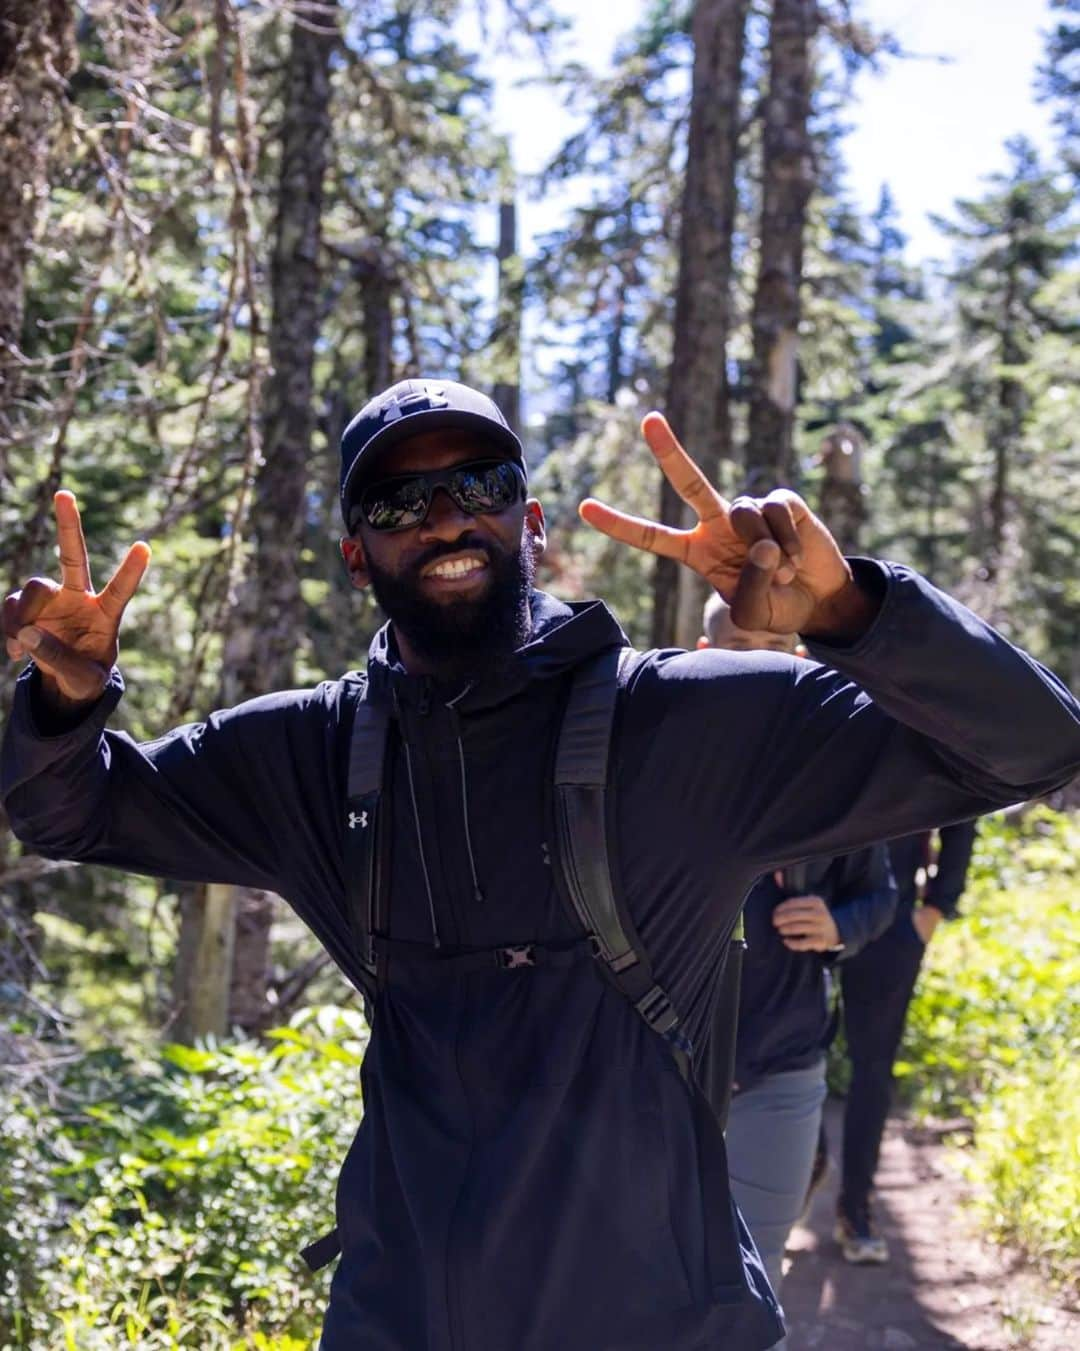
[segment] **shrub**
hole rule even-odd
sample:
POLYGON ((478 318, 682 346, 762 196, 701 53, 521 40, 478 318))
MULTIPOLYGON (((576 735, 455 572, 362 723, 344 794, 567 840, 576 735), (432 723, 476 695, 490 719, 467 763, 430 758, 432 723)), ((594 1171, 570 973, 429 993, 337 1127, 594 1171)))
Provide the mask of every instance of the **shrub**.
POLYGON ((1071 1280, 1080 1268, 1080 858, 1080 819, 1037 807, 1017 826, 992 817, 982 822, 962 919, 940 929, 930 949, 909 1014, 898 1073, 906 1096, 920 1109, 939 1115, 963 1114, 974 1123, 974 1147, 969 1156, 969 1173, 979 1185, 980 1205, 994 1234, 1021 1244, 1059 1280, 1071 1280))
POLYGON ((46 1095, 23 1090, 6 1106, 0 1148, 0 1200, 5 1218, 0 1230, 0 1346, 33 1350, 197 1347, 204 1351, 249 1347, 272 1351, 302 1351, 314 1344, 326 1298, 327 1275, 311 1276, 298 1256, 300 1247, 333 1225, 333 1183, 361 1114, 358 1073, 366 1032, 356 1011, 326 1008, 301 1012, 288 1026, 270 1033, 270 1046, 250 1042, 218 1047, 167 1046, 155 1057, 109 1051, 78 1056, 46 1095))

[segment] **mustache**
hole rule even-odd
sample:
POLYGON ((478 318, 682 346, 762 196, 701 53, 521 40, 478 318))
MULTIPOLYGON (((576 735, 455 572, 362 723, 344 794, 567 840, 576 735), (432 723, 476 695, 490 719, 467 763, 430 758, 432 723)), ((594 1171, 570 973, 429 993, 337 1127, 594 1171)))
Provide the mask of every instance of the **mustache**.
POLYGON ((458 540, 451 542, 442 542, 433 544, 409 562, 407 570, 410 575, 418 576, 423 569, 445 557, 467 550, 481 554, 489 562, 493 562, 493 552, 490 542, 472 534, 463 534, 458 540))

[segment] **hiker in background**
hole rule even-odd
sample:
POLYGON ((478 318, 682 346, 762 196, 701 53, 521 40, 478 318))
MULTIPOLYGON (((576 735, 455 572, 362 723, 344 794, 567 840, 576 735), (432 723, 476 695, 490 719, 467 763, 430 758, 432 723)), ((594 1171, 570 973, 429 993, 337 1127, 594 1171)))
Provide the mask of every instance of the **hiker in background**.
POLYGON ((841 979, 844 1027, 852 1074, 845 1107, 842 1155, 842 1187, 838 1198, 835 1236, 847 1261, 857 1264, 882 1264, 890 1258, 887 1243, 875 1228, 871 1212, 871 1196, 892 1089, 893 1067, 923 956, 941 920, 954 917, 963 892, 976 833, 975 820, 940 828, 936 867, 931 858, 931 831, 918 832, 889 842, 889 852, 899 892, 895 918, 886 931, 843 968, 841 979))
MULTIPOLYGON (((780 1294, 784 1250, 788 1235, 806 1205, 813 1178, 826 1086, 826 1051, 835 1031, 831 969, 835 961, 846 960, 890 925, 898 899, 885 845, 879 844, 846 855, 803 862, 764 874, 751 889, 743 908, 746 946, 740 983, 733 1089, 727 1123, 726 1140, 732 1192, 757 1245, 775 1293, 780 1294)), ((713 595, 705 605, 703 646, 755 653, 764 651, 799 652, 798 636, 740 629, 720 595, 713 595)), ((717 1028, 713 1041, 722 1045, 724 1029, 717 1028)))

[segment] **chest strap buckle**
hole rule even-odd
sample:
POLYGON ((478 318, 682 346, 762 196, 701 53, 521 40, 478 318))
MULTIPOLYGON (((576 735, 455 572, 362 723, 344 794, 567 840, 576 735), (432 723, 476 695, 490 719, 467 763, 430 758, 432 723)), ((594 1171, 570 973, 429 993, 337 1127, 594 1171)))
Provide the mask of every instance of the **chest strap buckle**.
POLYGON ((505 969, 510 969, 535 966, 537 964, 534 945, 528 945, 505 947, 498 950, 498 961, 500 966, 505 969))

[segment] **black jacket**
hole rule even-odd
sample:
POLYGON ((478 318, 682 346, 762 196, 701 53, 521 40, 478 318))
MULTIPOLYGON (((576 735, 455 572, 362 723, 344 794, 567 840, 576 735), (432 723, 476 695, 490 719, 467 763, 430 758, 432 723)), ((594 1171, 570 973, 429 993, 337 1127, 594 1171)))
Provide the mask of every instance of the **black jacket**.
MULTIPOLYGON (((435 961, 391 962, 363 1071, 365 1115, 338 1182, 338 1222, 343 1244, 324 1330, 324 1351, 758 1351, 779 1338, 774 1302, 728 1195, 722 1137, 698 1114, 665 1046, 584 958, 568 966, 452 974, 435 961)), ((615 878, 699 1055, 708 1039, 719 960, 745 893, 765 869, 815 855, 831 855, 1050 791, 1080 768, 1080 709, 1057 680, 973 616, 905 568, 858 563, 859 574, 884 596, 876 622, 854 646, 812 649, 835 669, 775 654, 653 652, 620 697, 613 762, 615 878)), ((104 697, 76 728, 50 736, 34 715, 33 674, 22 676, 2 755, 3 795, 15 833, 37 851, 174 877, 260 885, 284 895, 350 976, 358 977, 344 897, 345 759, 352 708, 342 682, 268 695, 142 746, 103 728, 123 689, 115 672, 104 697)), ((396 706, 400 736, 388 770, 392 822, 389 932, 430 954, 433 924, 421 864, 421 839, 442 950, 578 938, 553 889, 547 805, 552 752, 571 668, 624 637, 602 604, 569 607, 537 595, 533 638, 497 681, 452 693, 402 671, 384 630, 369 659, 372 697, 396 706), (474 897, 473 862, 484 898, 474 897)))
POLYGON ((823 1057, 834 1025, 830 1002, 830 968, 834 960, 850 957, 886 930, 893 918, 897 897, 886 845, 879 844, 838 858, 812 861, 803 867, 797 886, 779 885, 771 871, 760 878, 748 896, 744 909, 747 948, 742 965, 735 1068, 735 1089, 744 1090, 766 1075, 810 1067, 823 1057), (821 895, 832 912, 844 948, 837 954, 791 952, 772 923, 773 911, 788 895, 821 895))
MULTIPOLYGON (((947 919, 955 917, 959 901, 964 889, 977 829, 976 821, 966 821, 941 828, 940 843, 934 876, 927 879, 923 900, 938 909, 947 919)), ((916 898, 918 872, 929 864, 932 832, 924 831, 889 841, 889 854, 898 889, 897 922, 906 920, 916 898)))

